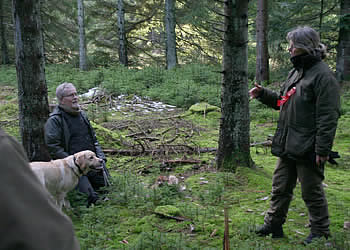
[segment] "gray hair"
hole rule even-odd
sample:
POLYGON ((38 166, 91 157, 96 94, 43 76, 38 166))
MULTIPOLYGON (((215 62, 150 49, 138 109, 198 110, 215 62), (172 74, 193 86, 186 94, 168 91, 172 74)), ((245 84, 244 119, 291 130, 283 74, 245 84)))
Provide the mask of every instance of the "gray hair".
POLYGON ((75 89, 75 87, 72 83, 64 82, 63 83, 59 85, 56 89, 56 96, 59 102, 60 103, 64 96, 65 90, 66 89, 70 87, 74 87, 75 89))
POLYGON ((305 27, 298 27, 287 34, 287 40, 293 42, 295 48, 299 48, 304 50, 306 52, 311 55, 317 56, 321 56, 321 58, 325 58, 326 56, 326 47, 324 44, 320 43, 320 38, 319 33, 312 28, 308 26, 303 26, 305 27))

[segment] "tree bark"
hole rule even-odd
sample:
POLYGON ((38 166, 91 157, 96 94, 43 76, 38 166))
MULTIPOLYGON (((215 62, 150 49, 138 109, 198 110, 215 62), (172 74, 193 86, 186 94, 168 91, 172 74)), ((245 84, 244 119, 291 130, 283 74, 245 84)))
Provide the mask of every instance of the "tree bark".
POLYGON ((4 64, 9 64, 9 59, 8 52, 7 41, 5 33, 4 14, 4 9, 3 0, 0 0, 0 29, 1 47, 1 63, 4 64))
POLYGON ((224 28, 223 57, 223 78, 221 96, 221 114, 219 138, 217 157, 216 162, 218 168, 222 170, 235 171, 237 166, 252 167, 252 160, 250 154, 250 142, 249 128, 250 124, 249 113, 248 84, 247 71, 248 73, 248 53, 247 49, 248 37, 248 0, 227 0, 224 4, 224 17, 225 15, 224 28))
POLYGON ((119 61, 122 65, 127 66, 128 66, 128 60, 127 47, 127 43, 125 27, 125 14, 124 1, 122 0, 118 0, 118 22, 119 32, 118 30, 119 38, 119 61))
POLYGON ((257 10, 256 31, 257 47, 256 56, 256 80, 259 84, 264 81, 269 82, 269 64, 268 41, 268 0, 257 0, 257 10))
POLYGON ((350 81, 350 24, 349 26, 350 20, 350 0, 341 0, 340 10, 340 14, 339 27, 340 25, 337 52, 336 74, 338 81, 342 82, 343 81, 350 81))
POLYGON ((322 41, 322 34, 323 18, 324 4, 324 0, 321 0, 320 2, 320 6, 319 21, 319 35, 322 41))
POLYGON ((79 66, 80 70, 85 71, 87 70, 87 65, 86 46, 85 26, 84 21, 84 4, 83 0, 77 0, 78 10, 78 17, 79 37, 79 66))
POLYGON ((47 92, 47 86, 45 81, 44 62, 43 44, 41 27, 40 10, 40 0, 13 0, 13 13, 15 28, 16 67, 18 86, 19 118, 20 132, 23 145, 30 161, 44 161, 50 159, 44 140, 44 125, 47 119, 49 111, 47 92))
POLYGON ((165 18, 166 40, 166 57, 167 69, 171 69, 175 67, 177 63, 176 43, 175 22, 175 1, 177 0, 165 0, 165 18))

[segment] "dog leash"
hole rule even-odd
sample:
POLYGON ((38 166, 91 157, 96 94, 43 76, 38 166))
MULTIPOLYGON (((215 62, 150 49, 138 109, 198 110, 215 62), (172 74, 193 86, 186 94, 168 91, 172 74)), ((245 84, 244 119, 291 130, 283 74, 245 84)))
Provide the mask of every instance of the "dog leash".
POLYGON ((103 168, 103 172, 102 170, 105 184, 105 186, 111 186, 111 184, 105 170, 103 168))

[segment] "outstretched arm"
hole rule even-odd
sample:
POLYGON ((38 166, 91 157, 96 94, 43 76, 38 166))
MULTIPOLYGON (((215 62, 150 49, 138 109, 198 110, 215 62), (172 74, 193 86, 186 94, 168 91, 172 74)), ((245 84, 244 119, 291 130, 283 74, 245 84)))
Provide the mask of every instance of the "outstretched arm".
POLYGON ((253 84, 255 85, 249 92, 250 99, 256 99, 270 107, 275 109, 278 110, 279 110, 279 106, 277 106, 277 100, 281 99, 280 98, 280 95, 275 92, 268 89, 256 83, 253 84))

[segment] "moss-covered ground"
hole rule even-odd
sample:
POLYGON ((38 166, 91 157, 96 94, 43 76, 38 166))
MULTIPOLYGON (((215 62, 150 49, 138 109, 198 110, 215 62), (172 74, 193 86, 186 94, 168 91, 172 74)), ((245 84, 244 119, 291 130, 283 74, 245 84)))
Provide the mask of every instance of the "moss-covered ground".
MULTIPOLYGON (((82 249, 222 249, 224 234, 224 208, 228 211, 230 249, 350 249, 350 231, 344 228, 344 222, 350 220, 350 93, 348 86, 344 86, 342 96, 342 115, 339 122, 333 150, 338 151, 341 157, 337 159, 338 165, 327 164, 325 170, 325 190, 329 205, 332 237, 328 241, 322 240, 305 247, 301 243, 309 234, 307 210, 301 197, 300 184, 297 185, 284 228, 285 237, 281 239, 264 238, 258 237, 253 232, 256 226, 263 223, 264 214, 269 205, 271 186, 271 180, 276 160, 270 153, 270 148, 265 146, 251 147, 251 155, 256 165, 256 169, 251 169, 238 167, 236 173, 220 172, 215 167, 215 152, 199 153, 177 152, 166 150, 161 153, 146 153, 137 155, 107 154, 107 165, 112 176, 112 185, 97 204, 87 208, 85 197, 73 192, 68 195, 73 209, 64 211, 72 220, 82 249), (172 186, 165 183, 154 185, 160 176, 175 175, 180 183, 172 186), (187 163, 180 160, 195 160, 196 163, 187 163), (168 160, 179 160, 171 165, 168 160)), ((171 114, 148 116, 132 115, 127 118, 118 113, 113 115, 102 109, 99 114, 102 119, 95 119, 94 127, 101 145, 106 149, 126 149, 133 142, 129 136, 131 132, 120 124, 135 129, 139 123, 152 130, 152 135, 166 135, 164 141, 171 139, 178 133, 178 137, 173 143, 188 145, 192 147, 209 148, 217 147, 220 113, 215 110, 206 114, 179 110, 171 121, 157 120, 158 127, 148 122, 171 114), (167 130, 167 126, 176 126, 175 130, 167 130)), ((251 142, 261 142, 266 140, 269 135, 274 133, 278 113, 268 109, 253 100, 250 104, 251 126, 251 142)), ((16 88, 5 84, 0 91, 0 126, 10 134, 19 139, 18 126, 18 114, 16 88)), ((155 147, 160 145, 150 141, 148 146, 155 147)), ((92 113, 88 110, 90 118, 92 113)))

